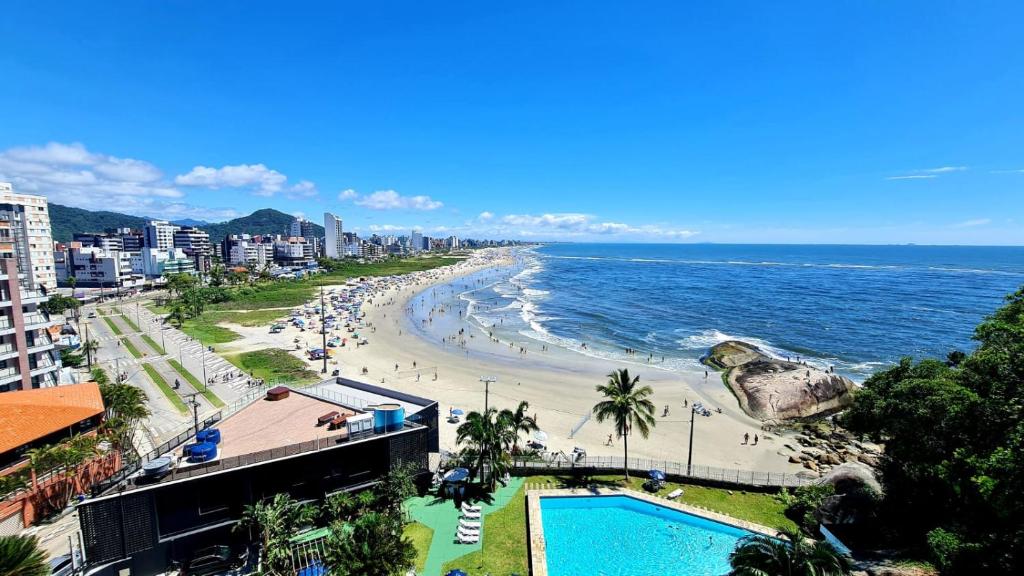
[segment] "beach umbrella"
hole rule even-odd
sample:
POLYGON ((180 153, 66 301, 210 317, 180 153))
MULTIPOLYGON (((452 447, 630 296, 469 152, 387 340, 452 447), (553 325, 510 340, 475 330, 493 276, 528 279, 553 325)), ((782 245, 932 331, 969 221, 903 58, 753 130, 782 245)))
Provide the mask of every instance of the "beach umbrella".
POLYGON ((466 468, 454 468, 446 473, 442 479, 446 482, 461 482, 465 480, 469 477, 469 470, 466 468))
POLYGON ((459 569, 455 569, 446 573, 446 576, 468 576, 467 573, 459 569))
POLYGON ((546 443, 548 439, 548 435, 545 431, 537 430, 533 435, 535 440, 541 443, 546 443))
POLYGON ((460 416, 464 414, 464 410, 456 408, 451 411, 451 414, 455 416, 460 416))
POLYGON ((665 481, 665 473, 662 471, 657 469, 653 469, 649 471, 649 478, 656 481, 665 481))

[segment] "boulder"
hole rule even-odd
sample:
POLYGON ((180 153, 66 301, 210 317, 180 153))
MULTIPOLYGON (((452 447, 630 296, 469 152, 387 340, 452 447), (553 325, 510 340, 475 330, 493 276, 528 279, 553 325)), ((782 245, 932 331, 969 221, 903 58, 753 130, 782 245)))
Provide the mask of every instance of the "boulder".
MULTIPOLYGON (((755 346, 740 341, 728 341, 714 346, 706 357, 706 362, 713 366, 728 370, 726 381, 737 397, 742 408, 748 415, 766 422, 777 423, 790 420, 819 418, 844 409, 852 403, 852 395, 855 385, 847 378, 798 363, 772 358, 755 346)), ((796 440, 804 445, 821 443, 819 439, 801 435, 796 440)), ((829 434, 824 430, 811 429, 811 434, 827 439, 829 434)))

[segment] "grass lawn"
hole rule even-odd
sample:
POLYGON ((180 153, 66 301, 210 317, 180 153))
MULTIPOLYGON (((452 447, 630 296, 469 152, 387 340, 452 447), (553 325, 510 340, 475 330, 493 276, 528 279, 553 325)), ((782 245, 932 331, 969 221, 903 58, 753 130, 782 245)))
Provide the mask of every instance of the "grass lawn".
POLYGON ((143 364, 143 368, 149 376, 167 398, 182 414, 188 414, 188 408, 180 397, 176 394, 172 388, 160 374, 150 364, 143 364))
POLYGON ((119 327, 115 324, 111 318, 107 317, 103 317, 104 321, 114 334, 120 336, 122 332, 119 327))
POLYGON ((143 306, 156 315, 164 315, 169 312, 168 308, 164 306, 160 306, 154 303, 150 303, 143 306))
POLYGON ((166 355, 166 352, 163 347, 162 347, 149 336, 145 334, 141 335, 142 340, 160 355, 166 355))
POLYGON ((427 526, 418 522, 412 522, 405 525, 403 532, 405 537, 411 539, 416 548, 417 554, 415 567, 417 574, 422 573, 425 567, 429 547, 432 540, 434 531, 427 526))
POLYGON ((131 353, 133 357, 138 358, 143 358, 143 353, 139 351, 131 341, 127 338, 122 338, 121 341, 124 347, 131 353))
POLYGON ((205 345, 210 345, 230 342, 242 338, 239 334, 226 328, 218 326, 213 322, 209 321, 204 315, 197 318, 190 319, 184 322, 181 327, 181 331, 205 345))
MULTIPOLYGON (((525 485, 505 508, 486 516, 482 549, 445 564, 442 573, 458 567, 472 576, 518 574, 528 574, 525 493, 525 485)), ((664 495, 678 488, 683 488, 685 494, 679 501, 773 528, 796 528, 795 524, 784 515, 785 506, 772 494, 755 493, 715 488, 669 483, 657 494, 664 495)), ((553 488, 573 487, 572 477, 534 476, 526 479, 527 485, 546 484, 553 488)), ((619 476, 595 476, 587 480, 598 485, 622 486, 623 477, 619 476)), ((631 478, 629 488, 642 492, 643 478, 631 478)))
POLYGON ((380 262, 361 264, 356 262, 342 261, 335 263, 331 272, 304 279, 292 280, 282 280, 232 289, 232 299, 209 306, 209 310, 260 310, 268 308, 295 307, 303 304, 313 297, 320 283, 327 285, 343 283, 352 278, 395 275, 427 270, 457 263, 462 259, 436 256, 425 258, 390 259, 380 262))
POLYGON ((465 571, 472 576, 482 576, 486 574, 505 575, 515 573, 523 575, 529 574, 526 527, 525 484, 515 495, 503 509, 486 515, 484 522, 482 547, 479 551, 473 552, 445 564, 442 570, 442 574, 457 568, 465 571))
POLYGON ((142 332, 138 326, 134 321, 130 320, 127 316, 122 314, 120 317, 134 332, 142 332))
POLYGON ((204 320, 214 324, 221 322, 228 322, 248 327, 252 327, 268 325, 277 320, 287 317, 289 314, 289 310, 255 310, 244 312, 222 310, 206 312, 201 316, 204 320))
POLYGON ((205 391, 202 383, 176 360, 172 359, 166 360, 172 368, 188 381, 195 390, 200 393, 212 404, 218 408, 223 408, 225 404, 209 387, 205 387, 205 391))
POLYGON ((291 355, 285 350, 269 348, 248 352, 227 355, 223 357, 247 374, 251 374, 255 378, 260 378, 269 383, 281 383, 304 384, 319 380, 320 375, 316 372, 308 369, 303 361, 291 355))

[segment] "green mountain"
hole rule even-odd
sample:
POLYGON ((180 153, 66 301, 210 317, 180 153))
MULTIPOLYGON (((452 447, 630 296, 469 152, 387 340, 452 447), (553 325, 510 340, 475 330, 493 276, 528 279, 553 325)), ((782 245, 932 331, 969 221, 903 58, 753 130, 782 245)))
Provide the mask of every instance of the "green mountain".
MULTIPOLYGON (((106 211, 92 211, 50 203, 49 208, 53 238, 57 241, 64 242, 71 241, 74 232, 101 232, 107 229, 124 227, 141 229, 149 218, 141 217, 106 211)), ((228 234, 284 234, 287 227, 295 218, 291 215, 272 209, 261 209, 249 215, 220 223, 206 224, 199 227, 209 233, 211 242, 218 243, 228 234)), ((321 237, 325 234, 323 226, 315 225, 316 233, 321 237)))
POLYGON ((147 220, 146 218, 106 211, 92 211, 50 203, 48 204, 53 239, 60 242, 69 242, 75 232, 101 232, 110 228, 132 228, 141 229, 147 220))
MULTIPOLYGON (((287 228, 294 219, 294 216, 272 209, 260 209, 247 216, 220 223, 207 225, 200 227, 209 233, 211 242, 219 242, 229 234, 285 234, 287 228)), ((325 231, 322 226, 316 225, 315 229, 318 236, 323 238, 325 231)))

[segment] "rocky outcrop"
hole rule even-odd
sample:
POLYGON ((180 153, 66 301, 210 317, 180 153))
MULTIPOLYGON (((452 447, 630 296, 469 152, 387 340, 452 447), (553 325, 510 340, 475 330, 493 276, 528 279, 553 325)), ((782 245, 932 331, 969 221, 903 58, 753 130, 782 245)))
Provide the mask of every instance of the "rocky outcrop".
POLYGON ((772 358, 755 346, 740 341, 727 341, 714 346, 702 360, 708 365, 718 369, 726 370, 725 380, 738 399, 741 406, 746 413, 765 422, 774 424, 792 420, 817 418, 837 412, 849 406, 852 402, 853 382, 847 378, 800 363, 772 358))

